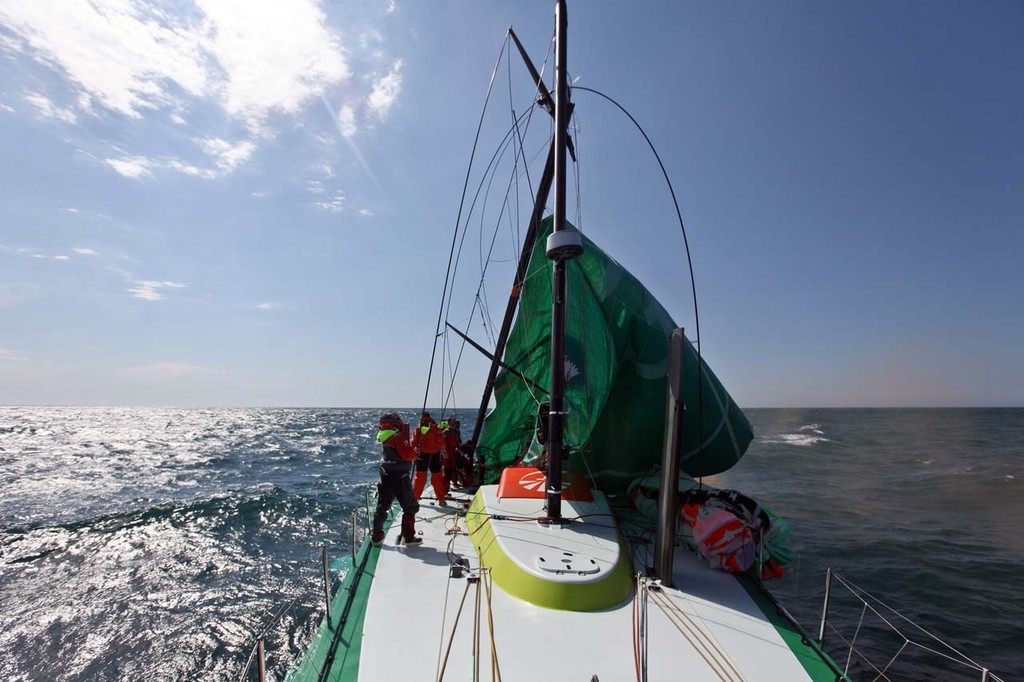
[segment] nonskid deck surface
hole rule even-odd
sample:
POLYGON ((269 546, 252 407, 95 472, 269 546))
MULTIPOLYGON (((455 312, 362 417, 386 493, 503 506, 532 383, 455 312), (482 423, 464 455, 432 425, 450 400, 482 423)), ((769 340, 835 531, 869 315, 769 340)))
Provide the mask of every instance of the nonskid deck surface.
POLYGON ((424 544, 407 547, 399 542, 398 524, 393 524, 380 551, 363 623, 359 675, 363 682, 474 679, 474 670, 484 679, 524 680, 528 679, 573 680, 637 680, 634 646, 634 613, 646 598, 648 680, 776 680, 788 682, 811 679, 793 651, 735 577, 712 569, 684 550, 676 551, 675 583, 682 589, 639 589, 619 606, 599 612, 560 611, 533 605, 506 593, 489 579, 467 534, 464 512, 470 497, 455 492, 443 508, 424 498, 416 525, 424 544), (449 567, 462 558, 470 568, 454 576, 449 567))

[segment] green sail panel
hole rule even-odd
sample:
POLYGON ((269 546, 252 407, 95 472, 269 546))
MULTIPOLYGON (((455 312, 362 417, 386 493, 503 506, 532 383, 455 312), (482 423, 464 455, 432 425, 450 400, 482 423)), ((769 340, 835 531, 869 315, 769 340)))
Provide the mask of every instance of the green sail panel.
MULTIPOLYGON (((636 278, 583 235, 585 254, 569 262, 567 269, 565 435, 563 439, 570 451, 569 466, 592 476, 599 488, 607 493, 623 492, 634 478, 651 472, 661 462, 664 434, 669 337, 676 326, 670 315, 636 278)), ((687 409, 684 424, 684 453, 680 468, 691 476, 707 476, 727 470, 742 457, 753 436, 749 422, 706 363, 699 374, 697 350, 686 340, 682 394, 687 409), (698 409, 698 394, 703 400, 703 409, 698 409)), ((553 227, 550 216, 542 224, 521 294, 517 317, 506 347, 504 362, 540 387, 550 385, 551 266, 545 255, 545 242, 553 227)), ((534 438, 539 403, 547 400, 547 395, 511 372, 502 370, 495 382, 496 407, 486 418, 478 450, 487 465, 485 479, 493 483, 501 469, 525 457, 528 462, 542 450, 534 438)))

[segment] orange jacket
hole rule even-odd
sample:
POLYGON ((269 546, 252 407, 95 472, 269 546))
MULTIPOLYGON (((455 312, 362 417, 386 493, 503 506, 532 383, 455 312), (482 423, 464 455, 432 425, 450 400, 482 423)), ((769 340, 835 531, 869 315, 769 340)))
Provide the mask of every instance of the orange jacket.
POLYGON ((412 445, 418 452, 425 454, 444 453, 444 439, 435 421, 432 418, 428 417, 420 421, 420 425, 413 430, 412 445))

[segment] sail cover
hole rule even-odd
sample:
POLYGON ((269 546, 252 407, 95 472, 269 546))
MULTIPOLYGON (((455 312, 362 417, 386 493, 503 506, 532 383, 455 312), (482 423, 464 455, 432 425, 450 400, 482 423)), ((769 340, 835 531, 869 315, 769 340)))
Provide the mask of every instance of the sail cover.
MULTIPOLYGON (((648 473, 661 462, 664 438, 669 337, 676 326, 670 315, 635 277, 583 235, 585 254, 571 261, 567 267, 565 441, 570 453, 569 466, 591 475, 599 488, 607 493, 622 492, 635 477, 648 473)), ((542 451, 536 439, 536 422, 539 404, 548 398, 538 387, 550 385, 551 266, 545 255, 545 240, 554 225, 550 216, 542 223, 521 294, 517 318, 506 347, 504 362, 531 381, 534 387, 512 372, 500 371, 495 384, 496 406, 486 419, 478 450, 486 463, 485 480, 495 481, 501 469, 525 457, 528 462, 542 451)), ((692 476, 712 475, 729 469, 742 457, 753 436, 749 422, 705 363, 699 373, 696 349, 686 340, 681 392, 685 405, 683 471, 692 476), (698 375, 703 387, 698 391, 698 375)))

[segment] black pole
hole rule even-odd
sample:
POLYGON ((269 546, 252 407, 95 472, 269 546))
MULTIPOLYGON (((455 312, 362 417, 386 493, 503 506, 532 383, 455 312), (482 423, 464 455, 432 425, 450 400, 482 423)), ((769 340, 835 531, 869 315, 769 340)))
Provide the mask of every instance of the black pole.
POLYGON ((514 30, 510 27, 508 32, 515 44, 533 80, 537 84, 538 92, 538 101, 548 113, 554 115, 554 103, 544 85, 542 78, 529 57, 514 30))
POLYGON ((456 327, 446 322, 446 326, 454 332, 478 351, 493 362, 497 362, 499 366, 520 379, 533 388, 547 395, 548 391, 531 380, 514 368, 506 364, 456 327))
POLYGON ((556 8, 555 113, 554 147, 555 151, 554 228, 548 243, 547 254, 553 261, 553 284, 551 338, 551 381, 549 421, 547 438, 548 462, 546 498, 548 519, 553 523, 561 523, 561 503, 565 378, 564 337, 565 330, 566 262, 573 254, 573 249, 560 246, 566 220, 566 141, 570 110, 569 106, 567 80, 567 9, 565 0, 557 0, 556 8))

